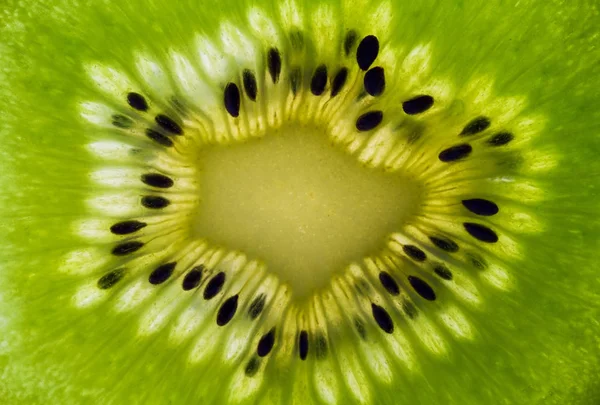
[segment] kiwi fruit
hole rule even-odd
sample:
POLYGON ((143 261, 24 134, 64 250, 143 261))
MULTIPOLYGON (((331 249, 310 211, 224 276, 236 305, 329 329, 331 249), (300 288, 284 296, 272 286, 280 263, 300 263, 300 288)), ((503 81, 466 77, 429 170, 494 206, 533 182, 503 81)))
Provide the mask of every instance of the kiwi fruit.
POLYGON ((6 404, 589 404, 600 403, 600 278, 597 271, 600 99, 595 80, 600 72, 598 6, 595 2, 489 1, 322 1, 282 0, 165 1, 8 0, 3 3, 0 54, 1 169, 0 398, 6 404))

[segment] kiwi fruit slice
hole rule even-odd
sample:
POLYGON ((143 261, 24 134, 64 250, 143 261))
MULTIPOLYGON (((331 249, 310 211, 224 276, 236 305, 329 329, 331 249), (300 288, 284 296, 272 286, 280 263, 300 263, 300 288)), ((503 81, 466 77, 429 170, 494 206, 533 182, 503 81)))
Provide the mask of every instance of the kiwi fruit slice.
POLYGON ((599 283, 597 264, 600 101, 594 80, 599 72, 597 4, 530 1, 479 1, 457 2, 259 0, 90 2, 81 0, 38 0, 3 3, 0 85, 2 181, 0 399, 7 404, 589 404, 600 401, 599 283))

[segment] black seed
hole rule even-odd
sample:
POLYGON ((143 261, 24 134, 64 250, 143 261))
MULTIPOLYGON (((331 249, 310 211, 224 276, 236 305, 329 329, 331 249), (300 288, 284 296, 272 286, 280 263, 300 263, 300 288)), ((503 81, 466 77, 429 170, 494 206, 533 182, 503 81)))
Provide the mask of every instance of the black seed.
POLYGON ((357 282, 354 286, 357 292, 362 295, 367 296, 369 295, 370 291, 370 285, 366 280, 361 278, 357 282))
POLYGON ((482 216, 492 216, 498 213, 499 209, 497 205, 493 202, 488 200, 482 199, 474 199, 462 200, 463 206, 473 213, 482 216))
POLYGON ((360 319, 356 318, 354 320, 354 325, 358 333, 363 340, 366 340, 366 331, 363 323, 360 319))
POLYGON ((300 333, 299 338, 299 355, 301 359, 301 360, 305 360, 307 357, 309 349, 308 333, 304 330, 303 329, 300 333))
POLYGON ((445 162, 450 162, 462 159, 468 156, 472 151, 471 145, 467 144, 460 144, 446 149, 441 152, 438 157, 440 161, 445 162))
POLYGON ((256 78, 253 72, 246 68, 243 72, 243 83, 245 91, 248 97, 253 101, 255 101, 257 96, 257 83, 256 78))
POLYGON ((441 278, 445 280, 452 280, 453 276, 451 272, 446 266, 442 264, 439 264, 434 267, 434 272, 441 278))
POLYGON ((422 113, 426 111, 432 107, 434 103, 433 97, 428 95, 420 95, 406 101, 402 103, 403 110, 406 114, 410 115, 414 115, 422 113))
POLYGON ((253 357, 247 364, 245 368, 245 374, 249 377, 251 377, 255 375, 258 370, 260 363, 259 359, 255 357, 253 357))
POLYGON ((469 254, 468 257, 470 260, 471 264, 479 270, 484 270, 487 268, 487 264, 485 260, 481 256, 474 254, 469 254))
POLYGON ((514 138, 513 134, 508 132, 501 132, 492 136, 487 142, 490 145, 495 147, 505 145, 512 141, 514 138))
POLYGON ((420 125, 415 123, 413 127, 411 128, 409 134, 408 132, 407 141, 410 143, 414 143, 419 140, 423 136, 425 129, 424 125, 420 125))
POLYGON ((257 353, 259 357, 264 357, 268 355, 271 351, 273 347, 275 340, 275 328, 273 327, 268 333, 262 336, 257 346, 257 353))
POLYGON ((116 269, 106 274, 99 279, 97 283, 97 287, 104 290, 112 287, 122 279, 124 275, 124 269, 116 269))
POLYGON ((125 242, 120 244, 113 248, 112 252, 111 253, 116 256, 124 256, 135 252, 145 245, 144 244, 144 243, 137 241, 132 241, 128 242, 125 242))
POLYGON ((291 70, 289 80, 290 80, 290 84, 293 95, 296 95, 300 86, 301 76, 302 73, 300 68, 294 66, 291 70))
POLYGON ((341 90, 345 84, 347 79, 348 71, 348 69, 344 67, 339 70, 334 77, 332 82, 331 93, 331 97, 335 97, 341 90))
POLYGON ((255 319, 260 315, 263 310, 265 305, 266 297, 264 294, 261 294, 255 298, 251 304, 248 310, 248 314, 251 319, 255 319))
POLYGON ((392 320, 390 316, 386 310, 382 307, 372 303, 372 313, 373 317, 380 328, 385 332, 389 334, 393 333, 394 329, 394 325, 392 320))
POLYGON ((142 175, 141 178, 142 182, 150 186, 158 188, 168 188, 172 187, 174 183, 172 179, 164 175, 156 173, 148 173, 142 175))
POLYGON ((357 130, 361 132, 368 131, 373 129, 379 125, 383 119, 383 112, 378 110, 374 111, 371 111, 363 114, 358 118, 356 122, 356 126, 357 130))
POLYGON ((347 32, 344 42, 344 51, 347 57, 349 55, 353 48, 355 44, 358 37, 358 36, 356 32, 357 31, 351 30, 347 32))
POLYGON ((127 101, 129 105, 135 109, 140 111, 144 111, 144 112, 148 110, 148 105, 144 97, 138 93, 134 92, 130 92, 127 96, 127 101))
POLYGON ((279 51, 275 48, 271 48, 268 52, 267 60, 268 68, 273 84, 278 82, 282 64, 281 57, 279 51))
POLYGON ((304 47, 305 40, 304 42, 304 35, 301 31, 297 29, 293 29, 290 33, 289 38, 290 36, 290 41, 293 49, 300 50, 304 47))
POLYGON ((381 67, 375 67, 369 70, 368 70, 364 77, 364 88, 366 92, 372 96, 378 96, 382 94, 385 88, 385 78, 384 69, 381 67))
POLYGON ((225 107, 229 114, 233 117, 239 117, 240 101, 240 93, 238 87, 235 83, 230 82, 226 86, 224 92, 224 103, 225 107))
POLYGON ((161 209, 166 207, 170 204, 169 200, 163 197, 157 196, 144 196, 141 201, 141 204, 145 207, 151 209, 161 209))
POLYGON ((491 122, 487 117, 477 117, 468 123, 463 129, 460 134, 464 136, 477 134, 485 130, 490 126, 491 122))
POLYGON ((163 283, 172 275, 174 270, 176 266, 176 262, 172 262, 164 264, 157 267, 150 275, 148 281, 154 285, 158 285, 163 283))
POLYGON ((327 341, 325 335, 320 332, 316 334, 315 343, 315 352, 317 359, 323 359, 327 356, 328 350, 327 341))
POLYGON ((426 282, 420 278, 415 276, 408 276, 409 282, 415 291, 422 297, 427 300, 432 301, 436 299, 436 295, 434 291, 430 285, 426 282))
POLYGON ((447 252, 454 253, 458 251, 459 249, 458 245, 453 241, 449 239, 441 237, 430 236, 429 238, 432 243, 439 248, 447 252))
POLYGON ((215 297, 222 289, 226 279, 226 276, 224 272, 220 272, 212 277, 210 281, 207 284, 204 290, 203 296, 205 300, 209 300, 215 297))
POLYGON ((126 116, 119 114, 115 114, 111 116, 112 120, 112 125, 119 128, 128 128, 132 127, 134 123, 132 119, 126 116))
POLYGON ((419 248, 413 245, 404 245, 403 248, 404 253, 412 259, 416 261, 421 262, 425 261, 427 257, 424 251, 419 248))
POLYGON ((483 242, 490 243, 494 243, 498 241, 498 236, 494 231, 487 227, 483 225, 475 223, 465 222, 467 223, 462 224, 469 234, 475 238, 483 242))
POLYGON ((312 77, 311 82, 311 90, 312 94, 316 96, 320 96, 324 91, 326 87, 327 83, 327 67, 324 65, 319 65, 315 70, 312 77))
POLYGON ((120 235, 125 235, 137 232, 139 230, 147 226, 147 224, 143 222, 132 220, 128 221, 125 221, 117 223, 111 226, 110 230, 113 234, 120 235))
POLYGON ((168 147, 172 147, 173 145, 173 141, 166 136, 157 131, 150 129, 146 129, 145 133, 147 137, 153 140, 161 145, 168 147))
POLYGON ((415 306, 410 301, 404 300, 402 304, 402 308, 404 312, 410 319, 415 319, 418 314, 418 312, 415 306))
POLYGON ((383 271, 379 273, 379 279, 384 288, 392 295, 395 296, 399 294, 400 292, 399 286, 389 273, 383 271))
POLYGON ((368 35, 360 42, 357 49, 356 58, 358 64, 360 68, 364 71, 368 70, 372 63, 374 62, 378 55, 379 49, 379 43, 378 38, 372 35, 368 35))
POLYGON ((227 299, 224 303, 223 303, 219 309, 217 316, 217 320, 216 321, 219 326, 223 326, 230 322, 237 310, 238 304, 238 296, 237 294, 227 299))
POLYGON ((186 274, 182 282, 182 288, 184 291, 188 291, 197 287, 201 280, 204 268, 203 264, 195 267, 186 274))
POLYGON ((158 114, 155 118, 156 123, 160 125, 161 128, 173 134, 178 135, 182 135, 183 131, 181 127, 173 120, 167 116, 162 114, 158 114))

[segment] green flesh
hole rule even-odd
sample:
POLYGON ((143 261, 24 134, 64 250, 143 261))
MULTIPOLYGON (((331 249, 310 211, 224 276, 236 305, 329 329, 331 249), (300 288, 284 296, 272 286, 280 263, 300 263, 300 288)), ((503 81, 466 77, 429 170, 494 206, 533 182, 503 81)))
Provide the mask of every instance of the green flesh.
MULTIPOLYGON (((277 319, 275 309, 253 322, 237 319, 249 308, 242 296, 238 313, 231 324, 218 328, 214 321, 219 301, 181 301, 180 281, 155 288, 145 302, 141 294, 123 301, 122 294, 139 281, 146 292, 149 270, 139 261, 114 288, 98 294, 96 280, 117 267, 109 253, 117 238, 95 231, 89 220, 105 230, 116 220, 139 218, 90 207, 90 199, 116 189, 99 185, 92 173, 107 167, 139 169, 140 162, 152 163, 145 138, 130 139, 130 145, 143 150, 134 159, 112 156, 117 165, 90 153, 91 142, 125 139, 112 128, 103 128, 81 118, 81 103, 95 101, 131 113, 124 101, 103 96, 88 75, 90 63, 114 68, 136 78, 136 52, 145 52, 165 66, 171 50, 194 58, 194 37, 200 32, 216 42, 221 22, 228 21, 246 36, 254 35, 246 18, 251 3, 285 32, 289 28, 279 16, 279 2, 220 1, 213 4, 156 0, 101 5, 78 1, 5 2, 0 37, 1 186, 0 295, 0 399, 7 404, 243 403, 282 404, 359 403, 361 397, 372 404, 595 404, 600 398, 597 376, 600 372, 600 280, 596 255, 599 233, 597 192, 600 115, 596 79, 599 73, 597 5, 591 1, 574 7, 568 2, 393 2, 391 23, 368 18, 380 4, 346 3, 346 15, 338 3, 329 3, 340 37, 319 36, 319 24, 311 24, 318 2, 297 3, 305 18, 303 30, 326 63, 338 66, 338 45, 346 28, 380 36, 383 50, 392 49, 403 58, 413 49, 428 45, 431 71, 421 73, 423 89, 434 80, 452 84, 458 99, 483 95, 484 88, 468 88, 478 78, 491 85, 487 106, 494 117, 493 100, 504 113, 512 100, 525 99, 527 105, 512 123, 531 117, 530 133, 524 125, 515 135, 532 134, 528 143, 515 143, 510 153, 486 152, 481 139, 470 161, 431 169, 424 162, 436 162, 439 151, 460 141, 449 141, 473 114, 472 102, 453 104, 445 118, 422 119, 436 130, 414 147, 427 157, 400 168, 411 188, 429 180, 462 182, 451 204, 473 192, 496 198, 502 212, 488 222, 502 237, 498 245, 488 246, 462 232, 454 239, 466 248, 457 259, 448 259, 456 276, 472 283, 480 295, 476 305, 432 275, 431 268, 414 266, 404 256, 396 262, 363 262, 396 275, 419 274, 433 286, 439 298, 431 303, 414 294, 405 278, 398 282, 420 314, 413 321, 393 311, 395 334, 387 336, 372 319, 370 306, 357 291, 355 303, 333 304, 326 290, 316 306, 299 292, 309 281, 291 281, 289 313, 277 319), (328 355, 317 360, 314 345, 307 361, 300 361, 293 340, 278 340, 253 377, 243 375, 259 338, 273 326, 291 331, 296 320, 312 330, 321 321, 301 314, 322 314, 345 321, 327 329, 328 355), (178 315, 157 316, 167 308, 184 315, 189 308, 210 319, 203 327, 186 333, 173 331, 178 315), (249 333, 247 352, 233 363, 221 360, 230 332, 249 333), (487 174, 516 176, 518 184, 533 184, 536 191, 476 179, 487 174), (360 305, 368 338, 364 343, 346 319, 360 305), (480 271, 467 262, 466 252, 480 255, 502 272, 480 271), (451 328, 440 321, 450 313, 466 320, 466 326, 451 328), (461 166, 473 171, 475 180, 466 183, 461 166), (390 373, 372 371, 387 361, 390 373), (129 310, 117 310, 125 301, 129 310)), ((252 249, 250 238, 232 239, 235 223, 226 232, 208 221, 194 230, 211 242, 221 243, 224 256, 234 248, 259 261, 255 272, 271 272, 268 266, 282 257, 297 266, 303 253, 314 268, 319 250, 296 250, 293 259, 284 256, 289 240, 271 237, 270 250, 252 249)), ((348 274, 328 263, 359 262, 361 257, 389 257, 391 247, 380 241, 389 231, 375 221, 364 223, 370 235, 357 246, 336 241, 342 253, 327 256, 329 273, 348 274)), ((204 206, 194 182, 212 181, 209 167, 206 174, 165 163, 185 185, 186 200, 173 208, 177 222, 204 206)), ((400 90, 407 81, 399 65, 389 76, 382 110, 391 111, 407 96, 400 90)), ((181 242, 195 232, 184 229, 153 247, 168 257, 192 257, 191 248, 181 242)), ((413 210, 419 202, 408 200, 389 207, 388 212, 413 210)), ((232 73, 219 71, 209 78, 222 87, 232 73)), ((325 138, 332 135, 326 114, 317 123, 325 138)), ((374 283, 379 306, 389 298, 380 284, 374 283)), ((339 203, 341 192, 334 191, 321 201, 339 203)), ((300 166, 311 160, 298 153, 290 163, 300 166)), ((261 231, 248 223, 236 237, 261 231)), ((311 72, 317 63, 308 56, 301 66, 311 72)), ((311 147, 324 153, 332 146, 327 141, 311 147)), ((202 257, 208 266, 218 260, 219 253, 202 257)), ((191 148, 185 164, 203 154, 191 148)), ((147 96, 151 103, 165 96, 161 91, 147 96)), ((373 193, 387 189, 385 184, 370 184, 373 193)), ((339 222, 339 235, 354 227, 339 222)), ((248 162, 265 152, 248 151, 248 162)), ((311 114, 297 113, 293 126, 311 114)), ((318 184, 319 191, 333 188, 328 184, 318 184)), ((370 215, 347 210, 344 215, 370 215)), ((456 215, 454 208, 439 215, 456 215)), ((356 115, 345 117, 352 125, 356 115)))

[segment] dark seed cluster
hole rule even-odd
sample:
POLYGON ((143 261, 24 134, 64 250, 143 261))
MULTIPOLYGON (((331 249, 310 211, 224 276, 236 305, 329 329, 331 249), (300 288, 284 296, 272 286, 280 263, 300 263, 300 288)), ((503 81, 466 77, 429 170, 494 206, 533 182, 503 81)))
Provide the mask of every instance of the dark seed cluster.
MULTIPOLYGON (((177 135, 184 135, 183 127, 176 120, 165 114, 159 113, 153 118, 157 126, 150 128, 145 128, 144 132, 147 137, 158 144, 165 147, 172 147, 174 143, 170 136, 177 135)), ((149 109, 149 104, 144 96, 135 92, 129 92, 126 97, 127 104, 136 111, 147 113, 149 109)), ((115 127, 122 128, 130 128, 134 125, 134 121, 130 118, 120 114, 115 114, 112 123, 115 127)))
MULTIPOLYGON (((349 30, 342 43, 343 53, 349 58, 355 52, 356 63, 361 71, 363 91, 358 98, 379 97, 386 91, 386 76, 384 67, 374 65, 379 55, 380 47, 379 39, 373 34, 360 38, 356 31, 349 30)), ((482 134, 486 137, 484 146, 497 148, 509 144, 515 138, 512 133, 504 130, 487 132, 493 124, 489 117, 477 116, 465 124, 454 143, 439 152, 438 160, 445 163, 459 162, 469 157, 482 134)), ((328 93, 334 98, 343 92, 350 74, 349 68, 344 66, 328 69, 328 65, 320 64, 311 72, 306 72, 299 66, 290 66, 288 72, 291 90, 294 96, 305 86, 309 88, 311 94, 318 97, 328 93)), ((437 297, 435 289, 422 277, 411 275, 406 277, 407 284, 401 284, 400 277, 381 270, 378 275, 379 282, 385 291, 401 303, 401 309, 411 320, 419 315, 414 302, 435 301, 437 297)), ((460 249, 458 244, 446 236, 436 234, 428 237, 431 244, 422 248, 412 244, 403 245, 402 249, 412 266, 427 266, 432 272, 433 281, 439 283, 452 281, 454 277, 448 265, 431 260, 428 256, 434 257, 434 250, 440 255, 456 254, 460 249)), ((221 327, 228 325, 235 317, 239 308, 244 308, 242 315, 254 321, 263 313, 267 304, 267 296, 263 293, 245 298, 241 292, 231 295, 225 290, 215 317, 216 324, 221 327), (249 305, 247 309, 239 302, 248 298, 249 305)), ((242 96, 255 103, 259 95, 257 73, 249 69, 244 69, 237 81, 224 82, 222 104, 231 118, 238 118, 242 110, 242 96)), ((211 300, 222 293, 227 278, 225 272, 208 270, 201 264, 188 270, 182 269, 181 289, 185 291, 200 290, 205 301, 211 300)), ((372 302, 372 286, 365 280, 358 280, 355 285, 357 293, 370 299, 372 320, 368 314, 363 320, 354 315, 353 322, 355 330, 361 339, 367 340, 366 322, 374 322, 381 331, 391 335, 395 329, 393 318, 385 307, 372 302)), ((141 175, 140 181, 149 188, 141 197, 140 204, 150 210, 165 209, 172 201, 160 193, 176 184, 173 178, 159 172, 149 172, 141 175)), ((159 146, 172 147, 177 137, 184 134, 183 122, 164 113, 152 113, 153 121, 151 127, 143 128, 145 135, 159 146)), ((310 355, 318 359, 326 358, 329 350, 327 336, 321 331, 303 330, 295 336, 298 357, 303 361, 310 355)), ((263 358, 271 353, 277 341, 277 327, 273 326, 260 337, 254 353, 244 368, 245 375, 252 377, 258 372, 263 358)), ((468 211, 476 221, 482 221, 499 213, 499 207, 494 201, 480 197, 461 200, 463 212, 468 211)), ((416 94, 401 103, 403 112, 409 117, 428 112, 434 105, 434 97, 426 94, 416 94)), ((494 230, 481 222, 461 222, 465 232, 476 240, 485 243, 496 243, 499 238, 494 230)), ((360 133, 374 130, 384 122, 384 111, 370 108, 356 117, 355 128, 360 133)), ((266 54, 267 79, 276 85, 280 81, 284 59, 277 48, 269 48, 266 54)), ((148 276, 148 283, 158 286, 173 278, 178 262, 173 261, 157 265, 148 276)), ((121 236, 134 235, 149 225, 145 222, 131 219, 114 223, 110 228, 112 234, 121 236)), ((131 91, 126 98, 132 114, 149 113, 151 106, 143 95, 131 91)), ((110 289, 126 276, 125 268, 119 268, 102 275, 97 282, 97 288, 104 290, 110 289)), ((112 247, 111 253, 115 256, 127 256, 144 248, 144 243, 137 240, 124 240, 112 247)), ((137 123, 125 114, 113 114, 111 118, 113 126, 122 129, 131 128, 137 123)), ((308 45, 301 31, 296 31, 290 34, 293 49, 302 49, 308 45)), ((487 267, 484 259, 466 254, 467 258, 478 270, 487 267)), ((263 81, 259 71, 258 78, 263 81)))

